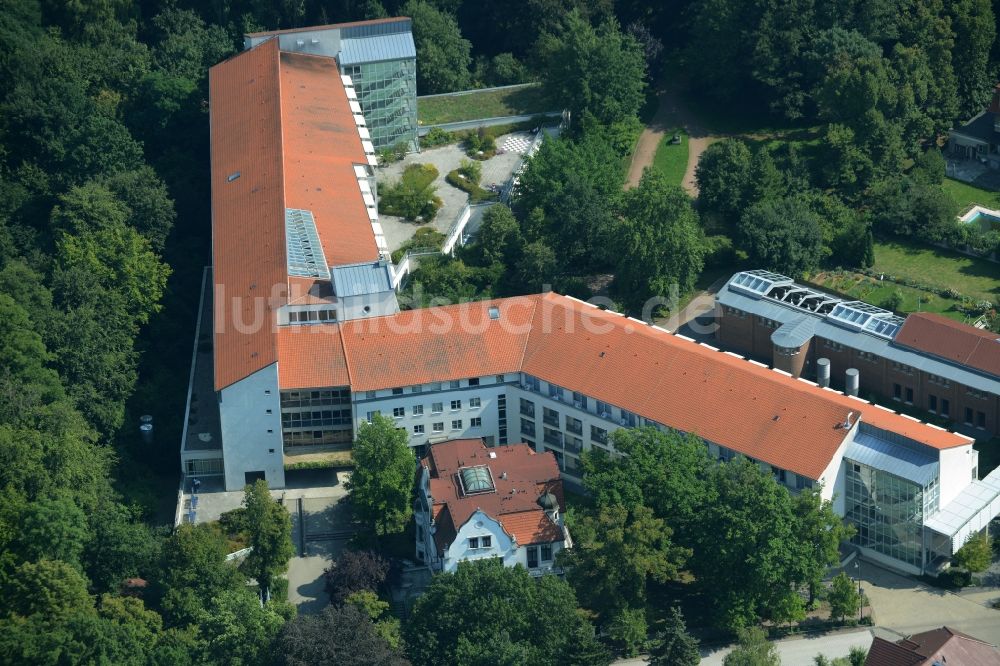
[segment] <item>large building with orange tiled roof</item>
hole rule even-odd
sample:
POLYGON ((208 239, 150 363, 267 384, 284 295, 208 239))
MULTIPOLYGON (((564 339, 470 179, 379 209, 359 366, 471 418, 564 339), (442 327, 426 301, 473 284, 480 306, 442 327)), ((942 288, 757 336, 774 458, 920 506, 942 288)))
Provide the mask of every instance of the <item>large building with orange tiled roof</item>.
MULTIPOLYGON (((181 459, 187 477, 217 477, 229 491, 261 477, 280 488, 297 454, 348 451, 360 424, 381 412, 407 431, 416 456, 428 456, 437 442, 475 438, 492 448, 522 442, 538 453, 550 452, 565 483, 581 484, 581 454, 594 448, 612 452, 615 429, 645 426, 698 435, 711 456, 725 462, 740 455, 759 464, 792 492, 818 486, 837 511, 858 527, 858 546, 870 557, 907 571, 933 570, 1000 511, 1000 474, 978 479, 978 456, 971 439, 638 321, 553 293, 398 312, 394 290, 396 282, 377 220, 370 157, 350 102, 350 79, 341 79, 331 58, 282 51, 273 38, 215 67, 211 73, 213 265, 199 322, 195 358, 209 354, 210 382, 189 409, 181 459)), ((506 526, 516 535, 527 526, 506 526)))

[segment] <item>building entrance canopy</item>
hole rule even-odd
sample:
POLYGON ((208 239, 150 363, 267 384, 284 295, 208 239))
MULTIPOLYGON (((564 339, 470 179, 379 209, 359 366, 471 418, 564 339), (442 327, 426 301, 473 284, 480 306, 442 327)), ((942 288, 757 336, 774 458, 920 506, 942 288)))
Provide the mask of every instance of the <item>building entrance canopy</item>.
POLYGON ((951 539, 953 552, 961 547, 971 535, 985 528, 993 518, 1000 514, 1000 468, 997 468, 984 478, 971 483, 953 500, 925 522, 926 527, 951 539))

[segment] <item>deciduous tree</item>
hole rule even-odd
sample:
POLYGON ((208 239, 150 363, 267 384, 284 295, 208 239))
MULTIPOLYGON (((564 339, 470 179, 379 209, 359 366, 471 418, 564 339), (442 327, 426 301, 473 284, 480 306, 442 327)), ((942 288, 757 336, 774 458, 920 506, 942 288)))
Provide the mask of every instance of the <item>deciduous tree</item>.
POLYGON ((240 565, 241 570, 249 577, 257 581, 263 599, 269 599, 269 591, 275 579, 287 570, 289 561, 294 553, 291 535, 291 519, 289 513, 281 503, 271 497, 266 480, 258 480, 244 488, 245 496, 243 504, 245 511, 244 519, 249 534, 248 545, 251 549, 240 565))
POLYGON ((423 595, 419 597, 404 629, 408 655, 414 662, 431 666, 461 663, 528 663, 540 666, 560 664, 580 626, 587 623, 578 612, 572 588, 560 578, 546 576, 537 581, 522 567, 505 567, 498 558, 459 563, 456 572, 436 575, 423 595), (508 656, 506 660, 473 661, 459 658, 481 653, 484 644, 494 645, 508 656))
POLYGON ((831 608, 831 617, 839 617, 843 622, 848 616, 853 617, 858 613, 861 602, 861 597, 854 581, 841 571, 833 580, 830 588, 827 593, 827 599, 831 608))
POLYGON ((405 430, 398 429, 392 420, 377 413, 370 422, 362 423, 353 447, 355 467, 347 486, 353 508, 358 517, 378 535, 394 534, 403 531, 412 514, 411 496, 415 481, 416 459, 408 444, 408 438, 405 430))

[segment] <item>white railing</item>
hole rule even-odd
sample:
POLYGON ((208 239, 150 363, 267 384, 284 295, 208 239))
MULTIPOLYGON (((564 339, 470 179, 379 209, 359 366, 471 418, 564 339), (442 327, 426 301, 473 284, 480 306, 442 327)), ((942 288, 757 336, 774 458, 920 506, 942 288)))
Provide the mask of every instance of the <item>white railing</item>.
POLYGON ((252 551, 252 547, 247 547, 229 554, 225 558, 226 561, 232 561, 238 559, 247 555, 252 551))
POLYGON ((466 225, 471 217, 471 205, 466 203, 456 219, 451 226, 446 236, 446 238, 442 246, 442 252, 446 254, 451 254, 461 238, 466 225))

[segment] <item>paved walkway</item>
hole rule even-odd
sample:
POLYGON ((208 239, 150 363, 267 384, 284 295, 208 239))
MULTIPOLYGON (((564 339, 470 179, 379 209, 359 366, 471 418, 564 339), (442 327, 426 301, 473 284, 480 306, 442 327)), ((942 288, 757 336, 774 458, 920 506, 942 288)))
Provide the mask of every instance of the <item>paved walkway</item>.
POLYGON ((693 197, 697 197, 697 185, 695 179, 695 169, 701 154, 715 138, 710 136, 693 115, 680 103, 678 95, 674 87, 675 83, 663 80, 659 84, 658 96, 659 105, 655 116, 642 132, 632 159, 627 180, 627 187, 631 188, 637 186, 645 168, 652 166, 657 149, 667 132, 678 126, 682 126, 688 134, 688 163, 682 186, 693 197))
MULTIPOLYGON (((445 181, 447 174, 460 166, 462 160, 469 159, 459 144, 452 144, 406 155, 402 161, 377 169, 378 184, 397 181, 406 167, 412 164, 433 164, 438 171, 438 177, 434 182, 437 196, 442 199, 443 204, 430 226, 442 233, 447 233, 456 218, 468 201, 468 195, 445 181)), ((521 161, 522 153, 512 151, 498 154, 487 160, 481 161, 483 186, 505 183, 521 161)), ((396 250, 412 237, 421 224, 409 222, 402 218, 380 214, 379 219, 390 251, 396 250)), ((532 135, 527 131, 497 136, 498 149, 509 139, 526 139, 530 142, 532 135)))
MULTIPOLYGON (((775 642, 782 664, 790 666, 804 666, 813 664, 813 658, 819 653, 831 659, 848 656, 851 648, 857 646, 868 649, 872 643, 873 637, 870 631, 865 628, 852 631, 833 633, 814 636, 789 638, 775 642)), ((733 650, 732 645, 722 648, 702 649, 701 666, 721 666, 726 655, 733 650)), ((637 666, 647 663, 645 657, 615 661, 617 666, 637 666)))
POLYGON ((990 608, 988 603, 1000 596, 1000 588, 959 595, 936 588, 929 587, 911 578, 890 572, 864 560, 862 564, 863 588, 869 599, 877 624, 901 635, 907 635, 947 625, 993 644, 1000 644, 1000 611, 990 608))

